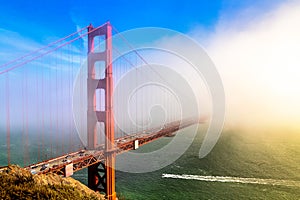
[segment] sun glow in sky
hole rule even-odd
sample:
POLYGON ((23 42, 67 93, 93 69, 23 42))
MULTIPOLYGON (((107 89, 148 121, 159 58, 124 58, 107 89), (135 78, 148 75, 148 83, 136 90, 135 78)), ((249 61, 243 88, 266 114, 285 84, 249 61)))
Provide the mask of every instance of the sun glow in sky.
POLYGON ((76 31, 77 27, 83 27, 91 23, 99 25, 108 20, 121 32, 132 28, 152 26, 168 28, 186 34, 194 39, 206 49, 218 69, 225 88, 227 110, 226 111, 226 125, 233 126, 288 126, 300 128, 300 70, 300 6, 299 1, 279 0, 252 0, 240 1, 236 0, 198 1, 122 1, 100 1, 88 2, 76 0, 72 1, 31 1, 9 1, 2 2, 0 8, 0 65, 10 60, 49 43, 72 32, 76 31))

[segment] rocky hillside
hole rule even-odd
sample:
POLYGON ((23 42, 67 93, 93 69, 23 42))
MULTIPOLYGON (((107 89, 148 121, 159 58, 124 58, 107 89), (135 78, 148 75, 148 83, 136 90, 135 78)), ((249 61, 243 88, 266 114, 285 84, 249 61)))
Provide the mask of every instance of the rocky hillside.
POLYGON ((74 200, 83 199, 104 199, 100 194, 93 191, 78 181, 70 177, 66 178, 63 178, 55 174, 43 175, 33 175, 29 172, 17 166, 12 165, 5 169, 0 172, 0 199, 10 200, 11 199, 65 199, 70 199, 74 200))

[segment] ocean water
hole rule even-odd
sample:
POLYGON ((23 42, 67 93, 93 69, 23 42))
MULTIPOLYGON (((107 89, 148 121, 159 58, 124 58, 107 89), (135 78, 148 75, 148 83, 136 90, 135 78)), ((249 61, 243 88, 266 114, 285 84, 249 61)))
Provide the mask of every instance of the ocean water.
MULTIPOLYGON (((54 133, 42 134, 37 131, 32 131, 26 136, 24 132, 16 130, 11 131, 10 138, 10 160, 11 164, 16 164, 22 167, 35 163, 69 153, 83 148, 80 141, 78 136, 74 133, 70 133, 58 134, 54 133)), ((8 164, 8 155, 7 144, 6 131, 0 129, 0 166, 4 166, 8 164)))
MULTIPOLYGON (((202 159, 198 158, 199 149, 204 137, 205 128, 201 128, 198 133, 193 143, 187 151, 177 160, 173 163, 159 170, 147 173, 128 173, 120 171, 116 171, 116 189, 120 199, 161 199, 261 199, 300 199, 300 135, 297 133, 289 133, 278 130, 275 134, 271 131, 262 133, 246 133, 239 130, 225 130, 212 152, 206 157, 202 159)), ((23 160, 22 142, 17 139, 17 135, 12 135, 13 140, 11 150, 12 161, 22 166, 23 160)), ((140 148, 137 152, 148 152, 159 149, 172 140, 173 137, 161 139, 148 144, 140 148)), ((1 134, 0 147, 1 149, 0 164, 4 165, 6 161, 6 154, 5 137, 1 134)), ((72 176, 87 185, 87 170, 81 170, 72 176)), ((33 148, 30 152, 31 162, 36 160, 37 153, 37 146, 33 139, 31 144, 33 148)), ((184 130, 187 132, 191 129, 187 128, 184 130)))
MULTIPOLYGON (((239 130, 225 130, 217 144, 211 153, 206 157, 202 159, 198 158, 199 148, 203 140, 203 134, 204 130, 199 130, 197 137, 189 149, 176 161, 170 165, 160 170, 149 173, 138 174, 121 172, 117 172, 117 192, 128 199, 209 199, 300 199, 300 135, 297 133, 277 132, 275 133, 271 132, 246 133, 239 130), (167 174, 173 178, 166 178, 167 174)), ((139 151, 147 151, 167 142, 168 138, 147 145, 139 151)), ((185 131, 189 131, 188 127, 185 131)))

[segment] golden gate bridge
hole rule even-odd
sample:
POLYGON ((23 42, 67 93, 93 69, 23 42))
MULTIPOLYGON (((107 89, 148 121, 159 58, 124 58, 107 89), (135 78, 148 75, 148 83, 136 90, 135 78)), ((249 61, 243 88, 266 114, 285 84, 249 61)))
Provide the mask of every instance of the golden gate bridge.
POLYGON ((88 185, 91 189, 105 193, 108 199, 116 199, 115 184, 115 163, 116 155, 132 150, 165 136, 171 136, 179 130, 191 125, 205 121, 192 114, 188 117, 182 118, 172 99, 166 95, 166 91, 160 92, 150 89, 139 96, 134 97, 134 105, 130 107, 134 112, 130 119, 124 114, 128 108, 124 108, 123 104, 118 106, 114 100, 126 101, 123 90, 116 91, 114 84, 131 69, 135 70, 135 79, 141 78, 146 75, 138 72, 140 65, 146 66, 158 78, 167 81, 166 74, 159 73, 155 67, 151 66, 140 52, 134 49, 130 42, 108 22, 96 28, 91 25, 84 27, 69 35, 25 55, 1 65, 0 70, 0 83, 1 90, 0 99, 2 107, 0 118, 2 122, 1 126, 1 132, 6 133, 6 156, 8 165, 13 163, 14 154, 12 149, 18 148, 22 155, 24 168, 35 174, 47 173, 52 172, 64 176, 70 176, 75 172, 85 168, 88 168, 88 185), (155 123, 149 121, 145 107, 152 106, 158 102, 164 102, 168 115, 163 122, 155 123), (122 56, 117 46, 113 46, 113 31, 118 35, 131 52, 122 56), (19 133, 22 143, 19 147, 11 146, 16 138, 15 132, 19 133), (85 76, 80 76, 80 69, 81 65, 85 66, 85 76), (74 108, 74 99, 77 103, 75 107, 80 110, 73 115, 74 108), (113 54, 120 54, 118 60, 113 60, 113 54), (76 132, 85 133, 78 138, 75 138, 76 132), (132 124, 127 120, 132 120, 135 124, 134 129, 132 124), (37 153, 32 153, 34 148, 37 153), (118 117, 118 123, 114 122, 118 117), (73 117, 77 118, 74 123, 73 117))

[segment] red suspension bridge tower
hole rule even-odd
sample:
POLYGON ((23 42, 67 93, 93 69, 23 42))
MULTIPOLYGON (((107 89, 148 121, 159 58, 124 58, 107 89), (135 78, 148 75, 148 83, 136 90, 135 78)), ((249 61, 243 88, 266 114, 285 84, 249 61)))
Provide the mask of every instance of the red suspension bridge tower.
POLYGON ((97 149, 97 131, 96 126, 98 122, 104 122, 105 138, 105 163, 98 163, 88 167, 88 186, 92 189, 97 190, 101 192, 105 192, 108 200, 116 200, 115 183, 115 160, 116 154, 114 144, 114 128, 113 105, 113 86, 112 63, 112 28, 109 22, 100 27, 94 28, 91 24, 88 28, 88 60, 87 97, 88 106, 87 113, 87 123, 88 149, 97 149), (105 90, 105 110, 96 110, 96 89, 105 90), (95 79, 95 66, 96 62, 104 62, 105 66, 105 77, 101 79, 95 79), (96 52, 94 46, 94 40, 96 36, 105 37, 105 49, 101 52, 96 52))

